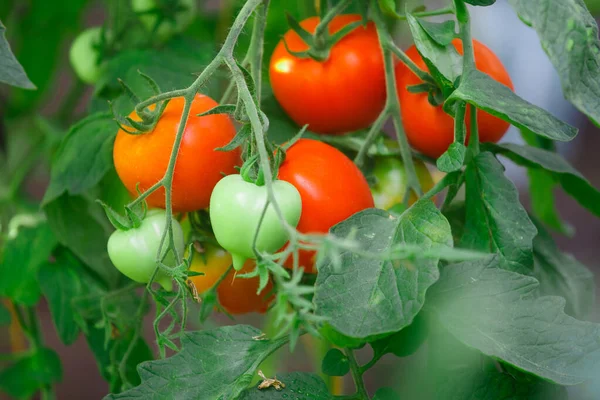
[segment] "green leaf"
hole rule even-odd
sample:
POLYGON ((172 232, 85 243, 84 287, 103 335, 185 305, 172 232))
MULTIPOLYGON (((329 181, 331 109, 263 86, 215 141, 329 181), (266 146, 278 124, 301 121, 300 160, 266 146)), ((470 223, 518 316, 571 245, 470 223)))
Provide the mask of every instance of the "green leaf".
POLYGON ((531 202, 532 213, 548 226, 557 231, 566 235, 571 235, 573 230, 569 225, 562 221, 558 213, 555 202, 554 189, 558 185, 558 181, 553 174, 543 169, 534 167, 527 170, 529 181, 529 191, 531 202))
POLYGON ((430 398, 445 400, 498 400, 502 399, 519 400, 564 400, 568 399, 566 389, 521 372, 483 356, 477 351, 466 347, 451 336, 446 330, 429 340, 429 373, 426 377, 426 382, 431 391, 430 398))
POLYGON ((400 400, 401 398, 393 389, 385 387, 381 388, 379 388, 376 392, 372 400, 400 400))
POLYGON ((447 112, 451 112, 451 107, 457 100, 463 100, 499 118, 509 122, 519 128, 553 140, 562 141, 570 141, 577 135, 577 129, 561 121, 544 110, 522 99, 506 86, 492 79, 489 75, 474 69, 464 72, 459 86, 450 96, 444 104, 444 108, 447 112))
POLYGON ((396 1, 394 0, 378 0, 378 4, 381 10, 386 14, 390 16, 396 17, 397 16, 396 1))
MULTIPOLYGON (((453 46, 442 46, 436 42, 428 32, 432 29, 427 30, 421 25, 420 21, 411 14, 407 12, 406 16, 416 47, 423 59, 433 77, 440 86, 444 95, 449 95, 454 88, 454 84, 462 72, 462 58, 453 46)), ((447 29, 439 27, 437 29, 447 29)))
POLYGON ((417 351, 427 338, 428 334, 428 327, 426 318, 420 312, 415 318, 411 324, 398 332, 370 343, 373 350, 376 355, 381 355, 389 353, 396 355, 398 357, 406 357, 417 351))
MULTIPOLYGON (((132 333, 130 332, 126 335, 117 337, 113 340, 108 341, 108 346, 106 339, 106 329, 94 327, 94 324, 89 323, 85 327, 84 331, 87 343, 96 360, 98 368, 103 378, 109 382, 111 392, 117 392, 122 390, 122 382, 118 372, 118 368, 132 340, 132 333)), ((152 360, 153 356, 152 352, 148 345, 143 338, 138 338, 134 344, 130 355, 125 366, 125 374, 130 384, 138 385, 141 381, 136 370, 137 365, 145 361, 152 360)))
POLYGON ((60 244, 68 248, 81 260, 100 278, 110 287, 115 287, 121 276, 117 269, 111 263, 107 252, 106 245, 109 235, 112 230, 108 223, 100 205, 79 196, 70 196, 64 194, 43 207, 49 223, 60 244))
POLYGON ((348 358, 338 349, 334 348, 328 351, 322 361, 322 372, 329 376, 343 376, 347 374, 350 370, 348 358))
MULTIPOLYGON (((113 99, 115 95, 122 94, 122 90, 117 79, 122 79, 138 96, 144 99, 153 95, 152 90, 148 85, 146 80, 137 72, 140 71, 153 78, 164 92, 189 86, 215 55, 214 45, 181 37, 169 41, 165 46, 159 49, 132 49, 120 52, 106 63, 106 72, 96 86, 93 110, 98 111, 108 111, 106 99, 113 99)), ((134 105, 125 94, 113 100, 113 108, 121 115, 127 115, 133 110, 134 105)), ((216 89, 220 89, 216 84, 219 80, 213 80, 214 83, 210 83, 202 88, 202 93, 217 99, 220 94, 216 89)))
MULTIPOLYGON (((51 2, 43 1, 34 1, 27 3, 27 11, 17 15, 20 17, 9 26, 10 34, 18 43, 18 48, 15 48, 15 54, 32 82, 37 86, 38 90, 32 91, 14 90, 11 94, 7 109, 7 115, 31 115, 31 109, 43 101, 56 102, 56 91, 57 87, 64 85, 64 81, 58 82, 59 61, 64 61, 65 51, 71 43, 65 40, 69 37, 73 38, 81 24, 83 11, 89 0, 62 0, 59 8, 51 2)), ((63 73, 71 69, 63 64, 61 69, 63 73)))
POLYGON ((37 273, 42 264, 46 262, 57 243, 53 233, 48 224, 43 223, 33 227, 21 227, 17 237, 6 242, 3 257, 0 263, 0 295, 11 298, 14 302, 30 306, 37 304, 41 294, 37 279, 37 273))
POLYGON ((501 269, 499 256, 495 256, 484 262, 465 262, 444 267, 438 284, 433 287, 428 295, 427 310, 435 313, 441 323, 449 332, 466 345, 520 369, 561 385, 574 385, 597 377, 600 366, 600 325, 577 320, 564 313, 565 300, 558 297, 537 297, 538 281, 532 277, 501 269))
POLYGON ((458 201, 453 203, 449 206, 443 209, 443 215, 446 217, 450 224, 452 229, 453 239, 455 243, 459 243, 464 233, 464 229, 466 217, 466 209, 464 201, 458 201))
POLYGON ((536 234, 536 230, 527 213, 519 201, 518 192, 513 183, 505 177, 503 167, 490 152, 482 152, 467 165, 466 172, 466 217, 463 237, 460 242, 462 246, 476 250, 499 254, 501 267, 508 270, 527 274, 531 272, 533 264, 532 241, 536 234))
POLYGON ((73 299, 84 291, 88 291, 90 287, 85 287, 80 277, 85 272, 84 267, 78 259, 66 249, 60 247, 54 254, 55 260, 52 262, 43 263, 38 273, 38 279, 43 293, 48 303, 54 325, 59 337, 64 344, 69 345, 73 343, 78 338, 80 330, 72 303, 73 299))
POLYGON ((247 325, 237 325, 218 328, 219 329, 183 333, 181 337, 181 351, 170 358, 143 363, 137 368, 142 380, 141 385, 117 395, 109 395, 106 399, 138 399, 142 397, 178 398, 204 398, 209 399, 224 398, 235 398, 247 387, 254 375, 255 370, 265 358, 287 342, 287 338, 272 340, 259 340, 260 331, 247 325))
POLYGON ((560 76, 564 96, 582 112, 598 125, 600 121, 600 82, 598 78, 600 74, 600 46, 597 23, 586 8, 584 2, 580 0, 544 1, 516 0, 508 0, 525 23, 533 27, 537 32, 543 48, 560 76))
MULTIPOLYGON (((411 324, 424 303, 426 290, 439 278, 438 259, 413 257, 409 259, 369 258, 349 252, 340 253, 341 267, 338 271, 332 262, 326 263, 319 268, 314 299, 317 314, 327 318, 330 325, 342 334, 356 338, 365 338, 377 335, 393 333, 411 324)), ((423 253, 435 246, 452 246, 450 227, 447 221, 430 200, 416 203, 398 218, 382 210, 370 209, 362 211, 333 227, 330 232, 343 239, 351 233, 363 250, 372 253, 389 253, 394 246, 402 244, 420 246, 423 253)))
POLYGON ((5 35, 5 27, 0 20, 0 82, 2 82, 14 86, 27 89, 36 89, 35 85, 28 78, 23 68, 15 57, 11 50, 5 35))
POLYGON ((539 291, 540 295, 555 295, 565 298, 567 303, 564 311, 569 315, 579 319, 588 319, 592 314, 595 304, 595 292, 594 275, 587 267, 577 261, 574 257, 559 250, 549 233, 538 224, 538 235, 534 240, 534 275, 540 282, 539 291))
POLYGON ((466 3, 476 6, 488 6, 492 5, 497 1, 495 0, 465 0, 466 3))
POLYGON ((496 153, 502 154, 518 164, 530 168, 535 167, 544 169, 552 173, 566 192, 578 201, 580 205, 584 207, 595 215, 600 217, 600 192, 591 185, 588 180, 584 177, 559 155, 553 152, 533 147, 519 145, 506 143, 501 145, 485 144, 484 148, 496 153))
POLYGON ((319 330, 319 332, 323 337, 334 345, 341 348, 347 348, 356 349, 361 348, 367 343, 363 340, 352 338, 342 334, 336 330, 328 323, 324 323, 322 327, 319 330))
POLYGON ((46 348, 40 348, 33 354, 21 359, 14 364, 8 367, 0 372, 0 389, 13 398, 29 398, 45 385, 49 385, 62 380, 62 366, 58 356, 53 350, 46 348))
POLYGON ((463 144, 454 142, 450 145, 447 151, 443 153, 441 157, 436 162, 438 169, 443 172, 449 173, 460 170, 464 164, 465 159, 467 150, 466 146, 463 144))
MULTIPOLYGON (((106 291, 101 288, 95 287, 90 287, 79 296, 73 299, 73 307, 81 318, 94 323, 99 326, 101 325, 105 327, 112 325, 107 331, 110 335, 113 328, 120 333, 131 331, 135 328, 138 323, 136 319, 131 317, 136 315, 142 298, 136 294, 133 287, 117 289, 113 291, 106 291)), ((146 303, 143 311, 146 312, 148 308, 146 303)))
POLYGON ((10 324, 11 322, 11 315, 9 311, 2 302, 1 304, 0 302, 0 326, 5 326, 10 324))
POLYGON ((421 27, 430 37, 436 43, 441 46, 448 46, 456 36, 456 28, 454 20, 449 20, 439 23, 429 21, 425 19, 419 18, 415 18, 421 27))
POLYGON ((46 205, 66 192, 72 195, 78 195, 95 186, 113 166, 112 154, 113 143, 118 129, 117 125, 109 113, 99 113, 87 117, 73 126, 63 140, 53 157, 51 171, 51 180, 41 205, 46 205))
POLYGON ((248 388, 241 393, 239 400, 289 400, 298 398, 310 400, 333 400, 334 397, 330 394, 324 381, 317 374, 298 372, 286 373, 276 378, 285 384, 285 388, 278 391, 274 388, 262 389, 255 387, 248 388))

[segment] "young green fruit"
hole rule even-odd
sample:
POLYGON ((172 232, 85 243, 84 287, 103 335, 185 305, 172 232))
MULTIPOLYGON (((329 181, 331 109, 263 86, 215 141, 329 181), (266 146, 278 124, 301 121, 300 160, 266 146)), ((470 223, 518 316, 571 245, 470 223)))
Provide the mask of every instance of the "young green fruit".
POLYGON ((99 52, 95 47, 101 42, 102 27, 94 27, 84 31, 76 37, 71 46, 69 54, 69 58, 73 69, 78 77, 84 82, 90 84, 95 84, 102 75, 104 68, 99 62, 99 52))
MULTIPOLYGON (((395 205, 403 202, 407 188, 407 176, 404 164, 399 158, 390 156, 376 158, 373 171, 376 181, 371 190, 376 207, 387 210, 395 205)), ((434 182, 430 172, 422 161, 417 159, 413 159, 415 170, 423 192, 427 192, 434 186, 434 182)), ((409 200, 409 205, 415 203, 418 199, 414 193, 411 193, 409 200)))
MULTIPOLYGON (((139 227, 126 230, 116 230, 109 238, 107 246, 110 259, 119 271, 134 281, 141 283, 148 283, 157 265, 156 258, 158 253, 162 235, 166 228, 166 212, 162 210, 150 210, 139 227)), ((183 255, 185 247, 183 232, 178 220, 172 219, 172 225, 175 247, 179 255, 183 255)), ((164 289, 170 291, 172 287, 172 279, 163 272, 159 270, 154 280, 160 284, 164 289)), ((176 260, 170 251, 163 263, 170 266, 175 266, 176 260)), ((166 246, 164 246, 163 255, 166 251, 166 246)))
MULTIPOLYGON (((240 270, 248 258, 256 258, 253 248, 254 239, 257 231, 256 246, 258 251, 272 253, 280 249, 289 239, 288 235, 283 225, 278 218, 272 204, 268 206, 261 224, 261 217, 267 201, 267 187, 244 181, 240 174, 225 176, 215 187, 211 195, 209 211, 211 223, 216 239, 221 246, 232 254, 234 269, 240 270)), ((274 195, 286 221, 292 226, 296 228, 300 218, 302 206, 299 192, 291 183, 278 180, 272 183, 274 195)))

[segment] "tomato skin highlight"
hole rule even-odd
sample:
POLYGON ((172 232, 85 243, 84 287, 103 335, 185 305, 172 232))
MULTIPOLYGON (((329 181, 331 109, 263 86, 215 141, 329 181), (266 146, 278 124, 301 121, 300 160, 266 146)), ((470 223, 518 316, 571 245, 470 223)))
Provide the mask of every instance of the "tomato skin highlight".
MULTIPOLYGON (((377 117, 383 109, 386 98, 384 64, 374 23, 368 23, 366 27, 360 26, 344 37, 332 47, 329 58, 322 62, 309 58, 299 58, 289 53, 286 49, 283 40, 278 44, 271 58, 269 73, 274 95, 288 115, 300 126, 308 124, 310 130, 317 133, 342 134, 368 127, 377 117)), ((329 26, 330 33, 336 32, 350 23, 361 20, 360 15, 339 15, 334 18, 329 26)), ((308 48, 306 43, 291 29, 283 37, 291 51, 304 51, 308 48)), ((311 17, 300 22, 301 26, 312 33, 320 21, 319 17, 311 17)))
MULTIPOLYGON (((252 312, 265 313, 273 299, 270 293, 273 287, 271 279, 261 293, 257 294, 259 286, 259 277, 250 278, 248 279, 236 277, 236 270, 231 270, 217 288, 218 301, 227 312, 233 315, 238 315, 252 312)), ((189 278, 194 284, 199 294, 203 294, 215 285, 232 263, 232 256, 220 247, 207 246, 204 253, 205 259, 198 254, 194 255, 190 270, 206 274, 189 278)), ((251 272, 255 267, 255 262, 248 260, 237 274, 251 272)))
MULTIPOLYGON (((402 115, 404 128, 410 145, 418 151, 430 157, 436 158, 442 155, 454 140, 454 119, 444 112, 441 105, 436 107, 429 103, 427 93, 410 93, 406 87, 424 83, 402 63, 398 63, 395 70, 398 94, 402 107, 402 115)), ((508 73, 497 56, 483 44, 473 39, 475 62, 477 69, 487 74, 499 82, 514 90, 512 82, 508 73)), ((497 142, 502 138, 510 126, 509 123, 478 109, 477 114, 480 142, 497 142)), ((427 70, 425 63, 413 44, 405 53, 412 59, 420 69, 427 70)), ((464 54, 462 43, 459 39, 454 39, 452 43, 460 54, 464 54)), ((465 119, 467 123, 467 144, 470 130, 470 107, 468 107, 465 119)))
MULTIPOLYGON (((374 206, 373 198, 366 179, 358 167, 338 149, 319 141, 308 139, 300 139, 287 150, 286 158, 280 167, 278 176, 281 180, 289 182, 297 188, 302 199, 302 213, 297 229, 303 233, 326 234, 331 227, 360 211, 374 206)), ((306 272, 312 273, 316 271, 314 263, 315 251, 300 250, 300 266, 304 267, 306 272)), ((293 264, 291 257, 286 261, 286 266, 291 268, 293 264)))
MULTIPOLYGON (((289 238, 287 232, 281 223, 272 205, 268 207, 261 224, 260 220, 268 197, 267 187, 245 181, 241 176, 236 174, 225 177, 215 187, 211 197, 209 210, 211 223, 216 239, 221 246, 232 254, 235 269, 240 270, 246 260, 256 258, 253 248, 254 240, 259 224, 260 228, 256 241, 256 250, 273 253, 283 246, 289 238)), ((300 195, 295 187, 290 183, 280 180, 272 181, 273 191, 286 221, 293 227, 297 226, 302 210, 302 204, 300 195)))
MULTIPOLYGON (((117 230, 110 235, 107 245, 108 255, 112 262, 118 270, 129 278, 140 283, 148 283, 156 267, 156 258, 158 253, 162 235, 166 228, 166 213, 162 210, 149 210, 139 227, 130 229, 126 231, 117 230)), ((185 247, 183 232, 179 222, 173 218, 172 225, 175 246, 179 256, 183 255, 185 247)), ((169 292, 172 288, 172 281, 169 276, 159 270, 154 280, 169 292)), ((171 252, 164 261, 165 265, 175 266, 176 261, 171 252)))
MULTIPOLYGON (((228 152, 214 150, 229 143, 236 133, 234 125, 227 115, 222 114, 197 117, 196 115, 219 105, 208 96, 197 94, 194 99, 181 143, 175 167, 172 188, 172 204, 173 212, 185 212, 208 208, 212 190, 223 175, 235 173, 235 166, 240 163, 240 148, 228 152)), ((119 177, 133 197, 137 197, 136 186, 139 181, 139 189, 143 192, 163 178, 167 168, 184 104, 184 98, 175 98, 170 101, 153 130, 140 135, 132 135, 122 130, 118 131, 113 150, 114 164, 119 177)), ((148 204, 153 207, 165 208, 165 188, 160 188, 147 198, 148 204)), ((139 120, 134 110, 130 115, 131 118, 139 120)))
POLYGON ((102 27, 93 27, 83 31, 76 37, 71 46, 69 53, 69 57, 71 65, 77 76, 84 82, 90 84, 95 84, 99 79, 104 71, 104 66, 98 63, 98 51, 93 47, 101 42, 102 27))
MULTIPOLYGON (((376 208, 387 210, 399 203, 403 202, 407 187, 407 176, 404 164, 401 159, 393 156, 385 156, 376 159, 373 173, 377 181, 371 188, 376 208)), ((434 187, 434 182, 430 172, 425 165, 423 161, 417 159, 413 159, 415 170, 424 194, 434 187)), ((415 194, 411 193, 409 200, 409 206, 415 203, 418 200, 415 194)))

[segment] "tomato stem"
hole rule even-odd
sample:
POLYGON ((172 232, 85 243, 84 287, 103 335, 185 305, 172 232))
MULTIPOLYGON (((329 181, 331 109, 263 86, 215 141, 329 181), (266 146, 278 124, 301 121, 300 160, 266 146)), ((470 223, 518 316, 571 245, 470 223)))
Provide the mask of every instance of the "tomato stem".
MULTIPOLYGON (((456 14, 459 25, 460 37, 463 44, 464 53, 463 56, 463 70, 462 77, 466 76, 466 71, 476 69, 474 55, 473 45, 471 36, 469 12, 464 0, 454 0, 454 4, 456 9, 456 14)), ((470 128, 470 136, 469 147, 474 155, 479 154, 479 136, 477 122, 477 110, 473 105, 469 105, 471 111, 470 128)))
POLYGON ((362 374, 374 366, 381 358, 384 354, 385 353, 380 352, 376 352, 368 363, 360 367, 360 370, 362 374))
POLYGON ((465 3, 464 0, 454 0, 456 10, 456 14, 459 25, 460 37, 463 44, 464 53, 463 56, 463 76, 466 70, 475 69, 474 54, 470 28, 470 21, 469 12, 465 3))
POLYGON ((368 393, 367 393, 362 376, 363 372, 357 361, 352 349, 344 349, 344 353, 346 356, 349 362, 352 377, 355 383, 357 394, 362 399, 369 399, 368 393))
POLYGON ((456 112, 454 124, 454 142, 459 143, 464 145, 465 143, 466 128, 465 125, 465 116, 467 104, 463 101, 458 101, 456 107, 456 112))
POLYGON ((354 160, 354 163, 359 167, 363 166, 365 156, 366 156, 371 145, 376 138, 381 132, 384 123, 387 119, 389 117, 387 108, 386 106, 377 118, 371 127, 366 137, 364 142, 354 160))
POLYGON ((255 13, 250 44, 246 55, 241 65, 249 65, 251 75, 257 88, 256 95, 259 107, 261 102, 262 74, 262 63, 264 51, 264 36, 266 27, 269 2, 271 0, 264 0, 262 5, 258 7, 255 13))
POLYGON ((435 84, 433 79, 429 73, 419 68, 409 56, 391 41, 389 44, 391 50, 400 60, 403 63, 418 77, 424 82, 434 83, 435 84))
MULTIPOLYGON (((392 118, 400 151, 405 166, 407 177, 408 195, 411 189, 418 197, 422 196, 422 190, 416 172, 410 148, 403 128, 401 112, 401 106, 396 89, 395 70, 392 48, 395 46, 386 26, 377 2, 373 2, 374 6, 372 15, 377 29, 384 62, 387 98, 384 112, 389 112, 392 118)), ((411 196, 405 196, 405 203, 411 196)))
POLYGON ((474 156, 478 154, 480 150, 480 146, 479 135, 477 120, 477 110, 475 106, 469 105, 471 113, 470 118, 470 132, 471 130, 470 137, 469 146, 474 156))
POLYGON ((351 0, 342 0, 327 12, 323 17, 315 29, 314 37, 316 38, 320 37, 324 37, 328 34, 327 29, 330 22, 346 8, 349 4, 351 0))
MULTIPOLYGON (((429 11, 424 11, 420 12, 412 13, 413 16, 418 17, 426 17, 444 15, 450 14, 454 14, 455 12, 455 8, 451 6, 450 6, 438 9, 429 11)), ((403 14, 399 14, 397 19, 406 20, 407 16, 403 14)))

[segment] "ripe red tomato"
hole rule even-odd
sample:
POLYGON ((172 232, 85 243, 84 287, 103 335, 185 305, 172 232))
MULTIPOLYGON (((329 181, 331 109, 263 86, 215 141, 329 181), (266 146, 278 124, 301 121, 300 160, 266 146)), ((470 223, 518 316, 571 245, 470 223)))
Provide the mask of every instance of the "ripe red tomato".
MULTIPOLYGON (((185 212, 207 208, 213 188, 224 174, 231 174, 236 172, 234 168, 240 161, 240 149, 229 152, 216 151, 215 148, 221 147, 229 143, 236 133, 235 128, 228 116, 222 114, 197 117, 196 115, 215 107, 217 103, 208 96, 198 94, 194 99, 175 166, 172 191, 172 204, 174 212, 185 212)), ((139 182, 139 190, 144 191, 163 178, 167 168, 184 104, 184 98, 175 98, 170 101, 153 130, 140 135, 131 135, 120 129, 114 142, 113 156, 116 170, 121 180, 132 195, 137 196, 136 186, 139 182)), ((147 197, 148 205, 155 207, 165 208, 165 196, 164 187, 147 197)), ((139 119, 135 111, 130 114, 131 119, 139 119)))
MULTIPOLYGON (((273 287, 271 279, 261 293, 257 294, 259 283, 258 277, 248 279, 235 277, 236 271, 232 269, 216 289, 219 302, 224 309, 231 314, 238 315, 253 312, 265 313, 274 297, 270 293, 273 287)), ((204 273, 204 275, 194 276, 189 278, 194 284, 199 294, 204 293, 212 287, 232 264, 232 256, 220 247, 206 246, 204 259, 198 254, 194 255, 190 270, 204 273)), ((251 272, 255 267, 254 261, 248 260, 238 274, 251 272)))
MULTIPOLYGON (((408 140, 413 148, 428 156, 436 158, 445 152, 454 139, 454 121, 452 117, 444 112, 441 105, 436 107, 429 102, 427 93, 411 93, 407 90, 407 86, 417 85, 423 82, 402 63, 398 63, 395 70, 398 94, 402 108, 403 123, 408 140)), ((473 43, 476 68, 496 80, 514 90, 510 77, 499 59, 490 49, 480 42, 474 40, 473 43)), ((478 109, 477 116, 480 142, 496 142, 501 139, 511 124, 478 109)), ((414 45, 405 53, 422 69, 427 70, 426 65, 414 45)), ((453 44, 459 53, 463 55, 463 48, 461 40, 455 39, 453 44)), ((469 117, 470 113, 467 109, 467 141, 469 136, 469 117)))
MULTIPOLYGON (((302 212, 297 229, 303 233, 327 233, 331 227, 363 209, 374 207, 374 201, 368 183, 359 168, 347 157, 340 151, 329 145, 319 141, 307 139, 301 139, 288 149, 286 157, 279 170, 279 179, 289 182, 297 188, 302 200, 302 212)), ((304 267, 306 272, 315 272, 314 263, 315 252, 302 250, 300 254, 300 266, 304 267)), ((293 263, 290 256, 285 265, 291 267, 293 263)))
MULTIPOLYGON (((330 134, 342 134, 368 127, 377 117, 384 107, 386 96, 384 66, 376 30, 373 24, 369 23, 366 27, 360 26, 344 37, 332 47, 329 57, 326 61, 320 62, 310 58, 299 58, 289 53, 286 49, 283 40, 277 45, 270 62, 270 79, 274 94, 285 111, 299 125, 309 124, 309 129, 314 132, 330 134)), ((358 15, 341 15, 335 17, 329 25, 329 33, 335 33, 345 26, 362 18, 358 15)), ((291 29, 283 36, 290 50, 298 52, 307 50, 307 44, 291 29)), ((313 33, 320 20, 317 16, 302 20, 300 25, 309 32, 313 33)))

